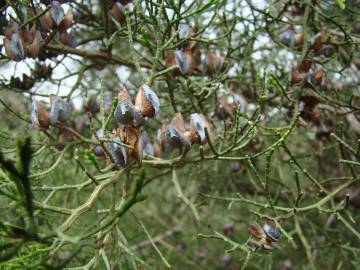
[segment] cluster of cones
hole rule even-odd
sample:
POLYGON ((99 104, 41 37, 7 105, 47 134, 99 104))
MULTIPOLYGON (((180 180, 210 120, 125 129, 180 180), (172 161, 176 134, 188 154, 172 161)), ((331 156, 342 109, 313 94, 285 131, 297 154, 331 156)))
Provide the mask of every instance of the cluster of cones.
POLYGON ((331 81, 330 81, 326 78, 326 74, 323 68, 321 67, 316 68, 318 69, 311 69, 312 67, 313 62, 310 60, 304 59, 299 61, 298 61, 297 65, 292 67, 290 80, 290 84, 293 85, 300 85, 301 87, 305 87, 306 85, 310 83, 317 86, 321 86, 323 90, 330 89, 331 89, 331 81))
POLYGON ((343 85, 340 80, 335 86, 332 81, 328 79, 324 70, 322 67, 314 68, 313 61, 306 59, 302 60, 298 61, 296 65, 292 67, 291 71, 290 80, 290 85, 296 85, 302 87, 302 95, 300 98, 299 108, 301 119, 306 121, 302 121, 301 124, 306 127, 307 126, 307 122, 311 122, 318 126, 320 125, 320 112, 317 108, 317 106, 320 102, 319 96, 311 91, 310 89, 320 88, 318 89, 325 91, 329 91, 335 89, 340 92, 343 91, 343 85))
POLYGON ((149 86, 144 84, 140 88, 137 93, 135 100, 135 106, 132 102, 132 100, 126 88, 121 89, 118 94, 118 103, 115 109, 114 113, 114 117, 116 121, 120 124, 127 126, 131 126, 138 127, 144 125, 146 117, 151 118, 155 116, 159 111, 160 107, 160 103, 159 99, 153 90, 149 86))
POLYGON ((67 46, 75 47, 75 41, 74 32, 68 31, 73 24, 75 15, 72 9, 70 7, 66 14, 65 13, 61 3, 58 1, 52 1, 50 9, 40 18, 40 24, 42 32, 46 33, 52 30, 56 32, 56 36, 59 42, 67 46))
POLYGON ((71 103, 67 102, 59 97, 55 95, 49 95, 50 103, 50 112, 47 111, 42 104, 34 100, 31 107, 31 120, 32 126, 36 129, 44 131, 48 129, 50 125, 55 126, 59 122, 65 123, 70 117, 73 109, 73 105, 71 103))
POLYGON ((262 227, 256 223, 250 225, 249 231, 253 239, 249 240, 248 243, 249 248, 253 250, 254 251, 260 248, 264 249, 269 251, 273 249, 272 243, 273 245, 273 243, 278 241, 281 235, 280 231, 272 220, 267 219, 265 224, 262 227))
POLYGON ((207 137, 209 136, 210 126, 208 122, 205 117, 201 114, 195 113, 191 114, 190 119, 189 129, 186 130, 184 121, 181 113, 176 113, 170 124, 163 124, 160 131, 160 139, 161 149, 164 151, 170 151, 173 149, 179 149, 182 154, 186 154, 189 150, 192 144, 205 144, 207 141, 207 137))
MULTIPOLYGON (((192 144, 205 144, 207 140, 207 135, 205 129, 209 130, 209 125, 206 119, 203 115, 195 113, 190 116, 189 130, 186 130, 184 121, 181 113, 177 113, 169 124, 164 124, 159 132, 158 140, 151 140, 147 132, 141 129, 148 118, 152 118, 160 111, 160 103, 159 99, 153 90, 148 85, 142 85, 139 89, 135 98, 134 105, 126 88, 122 88, 118 93, 118 100, 113 114, 114 118, 118 124, 119 128, 107 133, 103 130, 98 130, 95 137, 98 139, 104 139, 108 138, 110 141, 107 145, 107 149, 102 148, 105 145, 97 145, 93 148, 93 152, 96 156, 109 157, 113 163, 122 166, 126 165, 130 157, 135 158, 140 163, 145 155, 150 156, 159 157, 163 151, 169 151, 173 149, 179 149, 182 154, 186 154, 192 144)), ((51 125, 60 129, 60 136, 64 142, 72 138, 71 134, 67 134, 67 130, 65 127, 71 128, 71 124, 66 123, 70 118, 73 108, 72 104, 55 95, 50 95, 50 108, 48 111, 40 102, 33 100, 31 108, 31 121, 33 128, 43 131, 46 131, 51 125)), ((89 125, 89 119, 87 114, 83 114, 76 118, 75 132, 82 133, 89 125)), ((100 108, 95 96, 91 96, 83 107, 87 113, 95 114, 99 112, 100 108)), ((111 109, 112 100, 107 100, 104 105, 107 113, 110 113, 111 109)))
POLYGON ((9 59, 16 61, 21 61, 28 57, 35 58, 39 55, 40 43, 42 41, 42 37, 40 33, 36 28, 34 24, 30 30, 28 27, 20 27, 18 23, 14 22, 10 22, 8 26, 4 30, 5 37, 4 41, 4 45, 5 51, 9 59))
MULTIPOLYGON (((155 155, 155 150, 150 141, 146 131, 141 131, 141 127, 145 124, 146 119, 154 117, 160 110, 160 101, 156 94, 149 86, 144 84, 138 90, 135 100, 135 104, 132 103, 132 100, 126 88, 122 88, 118 93, 118 102, 114 111, 114 117, 116 121, 121 127, 109 134, 111 141, 108 146, 108 150, 112 161, 116 164, 122 166, 128 164, 128 158, 132 156, 140 162, 142 161, 144 154, 155 155), (128 147, 124 147, 125 143, 128 147)), ((106 155, 100 148, 102 146, 96 146, 92 151, 97 155, 106 155)))
MULTIPOLYGON (((332 82, 328 79, 324 70, 322 67, 312 68, 313 62, 307 59, 304 59, 297 62, 296 66, 293 66, 291 70, 290 81, 290 85, 295 85, 300 86, 304 90, 301 98, 300 99, 299 108, 301 119, 319 125, 320 123, 320 114, 316 107, 320 100, 314 95, 309 93, 306 88, 319 87, 323 90, 328 90, 332 89, 332 82)), ((303 126, 307 126, 307 122, 302 121, 303 126)))
MULTIPOLYGON (((109 137, 111 141, 108 145, 108 153, 111 160, 116 164, 122 166, 126 165, 130 157, 135 158, 140 163, 144 156, 151 156, 160 157, 162 151, 169 151, 175 148, 179 149, 184 155, 194 143, 202 144, 206 143, 206 136, 205 129, 209 126, 204 116, 195 113, 191 115, 189 130, 186 132, 184 121, 181 114, 177 113, 170 124, 164 124, 160 131, 160 135, 157 141, 151 140, 146 131, 140 128, 145 124, 146 119, 154 117, 159 111, 160 105, 159 99, 153 90, 148 85, 142 85, 139 89, 136 96, 134 105, 126 88, 122 88, 118 93, 118 102, 114 111, 114 118, 120 127, 107 135, 103 130, 99 130, 96 135, 99 138, 109 137)), ((106 156, 105 152, 101 145, 98 145, 93 148, 93 153, 98 156, 106 156)))
POLYGON ((66 15, 60 2, 56 1, 52 1, 50 6, 45 14, 41 16, 38 25, 34 22, 28 23, 31 18, 42 12, 41 10, 38 10, 36 15, 33 9, 21 8, 22 16, 25 20, 21 24, 13 20, 9 21, 3 31, 5 36, 4 45, 7 56, 12 60, 17 61, 21 61, 27 58, 37 58, 39 55, 41 44, 44 38, 51 38, 47 35, 52 29, 56 34, 58 41, 65 45, 75 47, 74 35, 68 32, 68 29, 72 26, 74 19, 74 13, 70 8, 66 15))
MULTIPOLYGON (((134 105, 126 88, 120 89, 118 93, 118 101, 114 111, 114 118, 120 127, 106 135, 102 129, 97 132, 97 138, 111 137, 111 141, 108 146, 109 153, 113 162, 118 165, 126 165, 130 157, 134 157, 140 163, 144 156, 149 156, 160 157, 163 152, 169 152, 175 149, 179 150, 181 155, 185 155, 190 149, 192 144, 198 144, 202 145, 207 143, 208 136, 210 136, 210 124, 204 115, 197 113, 191 113, 189 123, 186 127, 182 113, 176 113, 170 123, 164 123, 158 132, 156 140, 150 139, 148 133, 140 128, 145 124, 146 119, 154 117, 159 111, 160 105, 158 97, 150 87, 146 85, 142 85, 139 89, 136 96, 134 105)), ((216 111, 217 115, 222 119, 234 117, 235 109, 240 106, 240 112, 245 112, 247 107, 246 99, 240 94, 234 93, 230 96, 222 96, 219 100, 216 111)), ((93 152, 96 156, 105 157, 106 153, 101 145, 98 145, 93 148, 93 152)), ((95 113, 99 110, 93 99, 91 98, 85 108, 93 108, 91 112, 95 113)), ((111 101, 105 102, 108 112, 111 105, 111 101)))
MULTIPOLYGON (((316 56, 322 55, 326 57, 330 57, 339 50, 336 44, 336 40, 332 37, 328 37, 324 32, 320 32, 315 35, 314 39, 310 47, 310 51, 316 56)), ((289 47, 297 50, 301 50, 304 42, 304 36, 303 32, 295 32, 291 26, 286 26, 284 29, 280 30, 279 39, 281 43, 289 47)))
POLYGON ((311 48, 310 48, 315 55, 322 55, 326 57, 331 57, 334 53, 338 52, 339 48, 335 37, 326 35, 324 32, 319 32, 315 37, 312 45, 311 48))
POLYGON ((295 32, 290 26, 286 26, 284 29, 280 30, 279 39, 281 43, 291 48, 298 48, 303 44, 304 40, 304 36, 302 32, 295 32))
MULTIPOLYGON (((166 58, 166 67, 169 68, 173 66, 177 65, 179 68, 170 74, 173 78, 179 75, 191 75, 198 71, 201 73, 205 73, 209 75, 212 75, 220 72, 223 66, 223 58, 219 56, 215 53, 210 51, 206 52, 201 52, 198 45, 196 41, 185 41, 182 45, 178 50, 171 50, 167 51, 166 58)), ((190 26, 186 25, 180 25, 179 28, 179 36, 178 34, 180 40, 187 40, 194 34, 194 30, 190 26)))

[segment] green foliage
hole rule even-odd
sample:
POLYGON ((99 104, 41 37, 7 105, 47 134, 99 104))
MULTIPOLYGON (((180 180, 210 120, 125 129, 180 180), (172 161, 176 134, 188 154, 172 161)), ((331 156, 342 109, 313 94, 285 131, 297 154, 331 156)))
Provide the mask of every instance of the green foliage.
POLYGON ((27 245, 23 245, 20 249, 16 250, 17 254, 16 258, 11 259, 1 265, 1 269, 7 270, 26 269, 43 270, 48 269, 42 265, 46 259, 51 249, 49 246, 41 244, 29 244, 27 245))
POLYGON ((345 7, 345 0, 336 0, 337 3, 341 9, 345 9, 346 5, 345 7))

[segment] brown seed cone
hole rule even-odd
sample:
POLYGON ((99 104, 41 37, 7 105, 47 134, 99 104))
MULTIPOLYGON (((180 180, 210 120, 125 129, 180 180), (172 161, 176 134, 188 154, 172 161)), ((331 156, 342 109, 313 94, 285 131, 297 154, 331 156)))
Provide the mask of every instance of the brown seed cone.
POLYGON ((150 117, 154 117, 156 112, 155 109, 152 104, 148 97, 145 94, 143 87, 141 87, 138 92, 135 99, 135 105, 143 116, 150 117))
POLYGON ((41 129, 45 129, 44 130, 48 129, 48 128, 50 124, 50 117, 49 113, 43 110, 44 111, 39 112, 38 115, 39 122, 41 129))
POLYGON ((123 88, 119 89, 118 95, 118 99, 121 101, 124 101, 129 103, 132 104, 132 101, 127 89, 125 88, 127 87, 121 87, 123 88))
POLYGON ((30 31, 29 31, 32 37, 32 42, 36 37, 36 33, 37 35, 38 30, 35 24, 31 27, 30 31))
POLYGON ((304 103, 305 106, 304 109, 313 110, 320 102, 319 98, 314 95, 305 95, 300 98, 300 101, 304 103))
POLYGON ((23 42, 28 44, 33 42, 34 38, 34 37, 30 31, 29 31, 25 28, 20 28, 19 30, 19 34, 23 41, 23 42))
POLYGON ((171 122, 172 125, 180 131, 184 133, 186 132, 185 127, 184 119, 183 118, 181 113, 176 113, 171 122))
POLYGON ((118 22, 123 23, 124 23, 126 18, 125 15, 124 11, 124 7, 121 3, 117 2, 112 6, 112 13, 114 17, 115 17, 118 22))
POLYGON ((127 156, 131 156, 132 155, 135 148, 135 145, 139 138, 140 136, 141 138, 140 130, 137 128, 128 126, 124 126, 120 131, 120 137, 121 137, 123 142, 126 144, 134 147, 134 149, 128 148, 126 148, 126 152, 127 156))
POLYGON ((39 31, 37 31, 34 38, 33 42, 27 46, 27 54, 28 54, 33 58, 34 58, 38 57, 40 48, 40 41, 42 40, 41 35, 39 31))
POLYGON ((134 145, 134 148, 132 153, 133 155, 139 163, 141 163, 143 159, 143 143, 142 136, 139 136, 137 140, 134 145))
POLYGON ((210 52, 207 55, 207 64, 206 62, 207 68, 207 73, 210 75, 215 73, 215 66, 217 61, 217 57, 214 53, 210 52))
POLYGON ((322 83, 324 72, 323 67, 322 69, 321 67, 317 69, 314 74, 314 82, 316 85, 320 85, 322 83))
POLYGON ((198 114, 198 117, 200 117, 200 119, 195 119, 199 121, 196 123, 194 123, 193 115, 191 115, 190 124, 190 130, 188 138, 193 145, 195 143, 200 144, 204 144, 207 142, 205 133, 205 129, 207 129, 208 133, 210 131, 209 126, 210 128, 209 124, 206 119, 202 114, 198 114))
POLYGON ((70 40, 69 33, 68 34, 65 30, 64 32, 60 32, 59 35, 59 40, 62 44, 67 46, 69 44, 70 40))
POLYGON ((303 72, 301 73, 305 73, 309 71, 312 65, 312 61, 307 59, 303 59, 303 60, 298 61, 297 67, 298 71, 303 72))
MULTIPOLYGON (((74 39, 74 34, 73 36, 72 32, 62 31, 64 32, 59 32, 59 36, 58 36, 60 43, 61 43, 66 46, 73 47, 77 46, 76 45, 76 41, 74 39)), ((46 44, 46 39, 45 42, 46 44)))
POLYGON ((312 48, 315 52, 319 50, 320 50, 324 42, 326 42, 326 37, 324 33, 323 32, 319 32, 321 33, 318 33, 312 46, 311 45, 311 50, 312 48))
MULTIPOLYGON (((165 64, 167 69, 173 66, 177 65, 175 58, 175 55, 174 50, 168 50, 166 53, 165 64)), ((168 73, 171 78, 173 78, 179 75, 180 73, 179 69, 177 69, 173 71, 169 73, 168 73)))
POLYGON ((295 45, 297 46, 301 46, 303 44, 304 40, 304 36, 302 32, 300 33, 296 33, 294 37, 295 39, 295 45))
POLYGON ((37 126, 34 122, 34 127, 40 130, 46 130, 49 128, 50 124, 50 116, 49 114, 40 103, 36 102, 36 116, 38 124, 37 126))
POLYGON ((320 112, 316 111, 305 111, 300 114, 300 116, 305 120, 311 122, 318 126, 319 124, 320 126, 320 112))
POLYGON ((18 31, 18 27, 19 27, 18 23, 17 23, 11 19, 9 19, 11 20, 7 22, 7 26, 5 28, 5 23, 3 29, 5 37, 9 39, 11 39, 12 34, 18 31))
POLYGON ((64 17, 62 21, 59 26, 59 29, 63 31, 65 31, 72 26, 74 19, 74 14, 72 9, 70 8, 64 17))
POLYGON ((13 61, 16 57, 12 51, 11 46, 11 41, 7 38, 5 38, 4 41, 4 46, 6 54, 10 60, 11 58, 13 61))
POLYGON ((169 68, 175 65, 176 65, 174 50, 169 50, 166 52, 166 56, 165 63, 166 67, 169 68))
POLYGON ((10 26, 6 27, 4 29, 4 34, 7 39, 11 39, 11 37, 14 31, 10 26))
POLYGON ((207 55, 206 66, 206 70, 208 75, 212 75, 218 72, 219 64, 220 64, 220 60, 218 56, 214 53, 213 52, 209 52, 207 55))
POLYGON ((304 73, 300 73, 297 69, 293 67, 291 71, 291 75, 290 84, 292 85, 300 83, 306 76, 306 74, 304 73))
POLYGON ((51 15, 50 11, 48 11, 41 17, 40 18, 40 24, 43 30, 46 32, 50 31, 54 26, 54 22, 51 15))
POLYGON ((11 40, 5 38, 4 43, 5 50, 9 58, 13 60, 18 61, 25 59, 27 54, 26 53, 26 47, 23 40, 19 34, 18 33, 14 33, 12 36, 11 40), (12 43, 14 42, 15 44, 12 43))
POLYGON ((196 58, 193 52, 194 51, 188 50, 187 49, 184 53, 185 58, 187 62, 187 69, 185 73, 188 75, 189 75, 193 74, 195 70, 197 65, 196 58))
POLYGON ((254 223, 250 225, 249 230, 250 234, 254 237, 258 239, 265 239, 266 236, 262 228, 256 223, 254 223))

